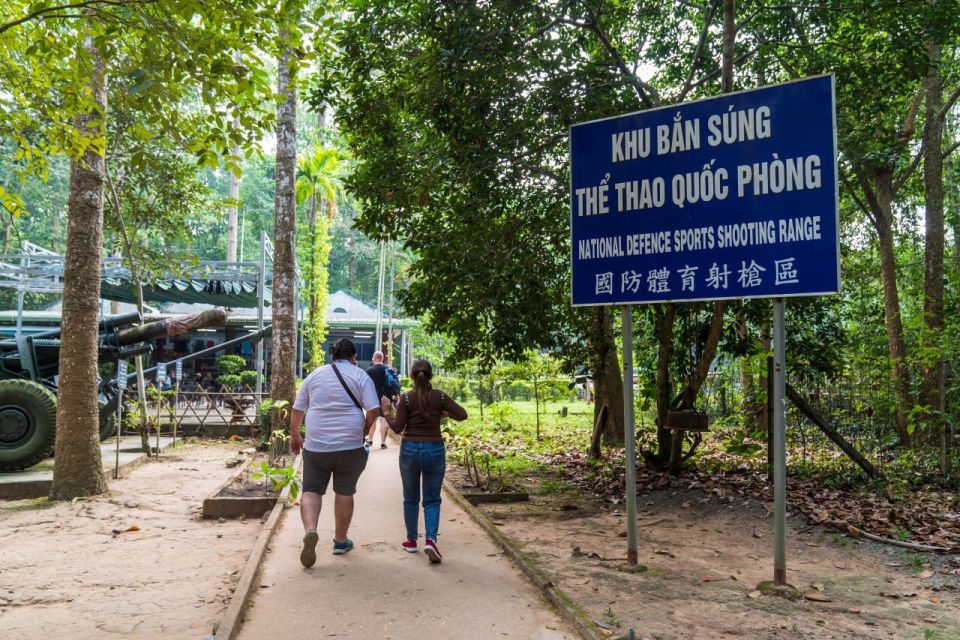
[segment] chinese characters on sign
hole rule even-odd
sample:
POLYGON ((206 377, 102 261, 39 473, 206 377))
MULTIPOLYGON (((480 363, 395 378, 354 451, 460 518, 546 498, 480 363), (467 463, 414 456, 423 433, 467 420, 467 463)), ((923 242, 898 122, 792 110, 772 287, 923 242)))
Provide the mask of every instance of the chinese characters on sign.
MULTIPOLYGON (((749 264, 743 261, 734 273, 727 265, 714 263, 708 268, 707 275, 698 282, 706 289, 728 290, 730 274, 737 273, 736 281, 745 289, 762 286, 766 277, 772 279, 774 286, 779 286, 798 283, 798 272, 794 266, 794 258, 791 257, 773 261, 772 275, 766 276, 768 269, 751 260, 749 264)), ((699 292, 696 274, 700 267, 687 265, 677 271, 673 278, 668 268, 652 269, 645 275, 631 269, 619 274, 619 293, 638 293, 645 281, 646 290, 652 293, 670 293, 675 286, 681 291, 699 292)), ((614 295, 613 283, 616 275, 612 272, 597 273, 595 295, 614 295)))

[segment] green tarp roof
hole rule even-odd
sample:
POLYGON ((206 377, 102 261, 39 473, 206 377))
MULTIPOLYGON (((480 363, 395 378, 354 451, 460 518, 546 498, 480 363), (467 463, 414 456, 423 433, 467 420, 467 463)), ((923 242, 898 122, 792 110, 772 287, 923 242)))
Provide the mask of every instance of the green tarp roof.
MULTIPOLYGON (((172 279, 154 281, 143 286, 144 301, 160 303, 167 302, 190 303, 198 303, 235 308, 242 307, 258 307, 256 283, 239 281, 219 280, 172 279)), ((135 290, 132 281, 120 278, 103 278, 101 285, 101 297, 105 299, 136 304, 135 290)), ((272 293, 268 287, 265 292, 265 305, 269 306, 272 293)))

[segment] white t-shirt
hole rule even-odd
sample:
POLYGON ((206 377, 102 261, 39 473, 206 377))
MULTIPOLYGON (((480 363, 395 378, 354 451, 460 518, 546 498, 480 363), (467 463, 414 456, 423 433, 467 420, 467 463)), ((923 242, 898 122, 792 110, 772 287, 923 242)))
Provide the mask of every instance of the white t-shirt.
POLYGON ((312 452, 334 452, 361 448, 363 444, 365 413, 380 406, 373 381, 364 371, 347 360, 336 360, 336 365, 345 382, 363 408, 363 413, 352 401, 330 365, 324 365, 311 372, 303 382, 292 408, 305 412, 306 436, 303 448, 312 452))

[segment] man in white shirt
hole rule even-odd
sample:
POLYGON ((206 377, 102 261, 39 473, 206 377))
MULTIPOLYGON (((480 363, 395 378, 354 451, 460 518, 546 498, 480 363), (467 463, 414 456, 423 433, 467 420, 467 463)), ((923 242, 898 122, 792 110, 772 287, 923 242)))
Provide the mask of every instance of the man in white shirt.
POLYGON ((347 534, 353 513, 357 482, 366 465, 369 449, 364 437, 379 415, 380 404, 373 381, 363 370, 356 366, 356 348, 350 340, 342 338, 331 347, 333 363, 319 367, 309 374, 302 384, 291 411, 290 440, 291 451, 296 455, 303 450, 303 490, 300 503, 301 516, 305 531, 300 559, 304 567, 311 567, 316 562, 317 526, 324 493, 333 475, 335 532, 333 554, 345 554, 354 547, 347 534), (300 429, 305 417, 306 441, 302 438, 300 429))

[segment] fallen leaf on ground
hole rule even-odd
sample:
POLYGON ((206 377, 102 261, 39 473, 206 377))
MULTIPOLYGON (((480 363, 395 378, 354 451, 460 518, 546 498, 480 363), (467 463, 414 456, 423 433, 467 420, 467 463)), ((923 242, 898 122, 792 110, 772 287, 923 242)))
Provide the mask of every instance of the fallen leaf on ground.
POLYGON ((655 549, 655 554, 666 555, 670 556, 671 557, 675 557, 673 553, 668 549, 657 549, 656 551, 655 549))
POLYGON ((681 505, 680 504, 681 508, 689 508, 692 504, 692 502, 688 501, 684 501, 681 505))
POLYGON ((933 595, 929 597, 929 601, 934 604, 938 604, 942 601, 941 600, 939 596, 937 596, 933 595))
POLYGON ((707 575, 709 576, 704 576, 700 579, 704 582, 708 582, 719 581, 725 580, 725 578, 719 577, 711 576, 707 575))
POLYGON ((933 576, 933 572, 931 571, 924 571, 917 575, 918 578, 923 579, 929 578, 933 576))
POLYGON ((857 608, 847 608, 847 613, 858 615, 861 613, 861 609, 857 608))
POLYGON ((892 592, 882 591, 881 590, 880 595, 884 597, 896 599, 900 597, 900 593, 892 592))
POLYGON ((809 585, 817 591, 824 591, 825 587, 822 583, 811 583, 813 584, 809 585))
POLYGON ((933 617, 927 617, 923 619, 925 623, 926 622, 932 624, 936 624, 940 621, 937 618, 933 617))
POLYGON ((811 547, 819 547, 820 545, 816 543, 808 542, 807 541, 806 546, 811 547))
POLYGON ((749 599, 750 598, 759 598, 761 594, 761 592, 757 590, 758 591, 753 591, 748 594, 749 599))
POLYGON ((840 569, 845 569, 847 568, 845 564, 841 563, 834 563, 835 568, 840 569))
POLYGON ((832 602, 832 598, 824 594, 816 592, 812 592, 804 594, 804 598, 809 601, 822 602, 832 602))

